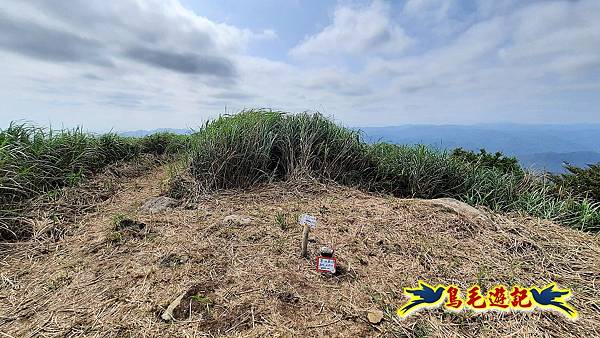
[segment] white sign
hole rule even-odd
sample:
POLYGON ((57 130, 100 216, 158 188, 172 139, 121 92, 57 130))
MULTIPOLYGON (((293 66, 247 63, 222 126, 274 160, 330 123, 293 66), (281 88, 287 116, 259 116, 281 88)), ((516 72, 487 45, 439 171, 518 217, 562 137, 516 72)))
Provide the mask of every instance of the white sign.
POLYGON ((299 217, 299 221, 300 225, 304 225, 308 224, 311 229, 317 228, 316 227, 317 223, 316 217, 311 215, 305 214, 304 214, 299 217))
POLYGON ((326 272, 335 273, 336 271, 336 259, 331 257, 323 257, 321 256, 317 258, 317 271, 322 272, 326 272))

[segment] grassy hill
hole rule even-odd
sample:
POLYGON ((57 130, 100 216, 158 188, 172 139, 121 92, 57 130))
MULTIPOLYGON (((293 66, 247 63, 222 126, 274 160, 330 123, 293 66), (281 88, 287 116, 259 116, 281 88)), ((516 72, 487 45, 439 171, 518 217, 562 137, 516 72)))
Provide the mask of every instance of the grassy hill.
POLYGON ((600 221, 598 201, 579 195, 571 189, 564 189, 546 177, 520 169, 514 172, 507 172, 427 147, 364 142, 358 132, 338 126, 318 114, 301 114, 293 115, 269 111, 247 111, 233 116, 225 116, 211 122, 193 135, 180 135, 160 133, 138 138, 126 137, 113 134, 93 135, 77 130, 55 132, 22 125, 13 125, 0 133, 0 200, 6 205, 0 213, 0 238, 17 238, 31 235, 30 227, 21 215, 33 199, 42 196, 51 197, 60 187, 72 185, 112 164, 138 158, 144 154, 163 156, 167 154, 179 156, 181 169, 173 179, 171 194, 179 199, 194 193, 223 189, 251 187, 259 183, 294 179, 306 176, 359 188, 364 190, 404 197, 434 198, 439 197, 452 197, 473 205, 485 206, 495 211, 517 211, 553 220, 582 229, 593 230, 598 228, 600 221))
MULTIPOLYGON (((593 336, 598 330, 598 290, 593 288, 599 275, 600 243, 597 234, 600 219, 596 196, 569 187, 589 186, 571 176, 557 181, 508 165, 503 157, 453 154, 425 147, 363 142, 360 135, 315 114, 286 114, 268 111, 249 111, 211 121, 196 133, 186 136, 163 134, 136 139, 113 135, 99 136, 76 132, 51 132, 16 125, 1 133, 1 184, 3 240, 0 244, 0 332, 10 336, 300 336, 378 336, 415 337, 541 335, 568 337, 593 336), (420 281, 458 285, 464 290, 476 282, 486 290, 499 283, 541 287, 553 281, 574 291, 571 304, 581 313, 576 323, 552 312, 536 311, 529 313, 427 310, 403 320, 394 311, 407 301, 401 290, 420 281), (333 246, 340 267, 335 275, 319 274, 313 269, 320 246, 333 246), (315 214, 319 225, 310 233, 308 258, 300 257, 301 228, 297 222, 299 214, 315 214), (369 323, 367 312, 377 310, 385 314, 381 323, 369 323), (175 299, 181 299, 169 321, 161 317, 175 299), (153 211, 146 206, 160 198, 170 203, 153 211)), ((586 181, 597 176, 585 174, 586 181)))

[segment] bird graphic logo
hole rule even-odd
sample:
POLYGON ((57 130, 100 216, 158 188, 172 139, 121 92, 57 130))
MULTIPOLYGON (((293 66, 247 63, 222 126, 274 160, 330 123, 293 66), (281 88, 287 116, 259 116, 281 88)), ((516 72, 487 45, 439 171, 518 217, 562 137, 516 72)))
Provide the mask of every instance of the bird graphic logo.
POLYGON ((535 302, 537 307, 554 310, 563 314, 572 319, 576 319, 578 315, 577 311, 570 306, 566 301, 571 295, 571 291, 569 290, 557 288, 556 283, 551 283, 541 289, 533 287, 529 290, 535 302))
POLYGON ((405 317, 421 308, 427 308, 434 307, 440 304, 443 299, 445 288, 439 284, 435 288, 423 281, 419 281, 419 287, 415 288, 404 288, 404 294, 410 297, 409 301, 403 306, 397 310, 397 314, 401 317, 405 317))
POLYGON ((533 286, 526 288, 515 284, 511 288, 500 283, 483 293, 481 286, 476 284, 468 288, 465 296, 461 296, 461 291, 459 286, 453 284, 432 286, 423 281, 419 280, 417 288, 404 288, 404 294, 410 298, 404 305, 397 310, 397 316, 404 318, 424 308, 433 308, 442 306, 442 302, 447 298, 447 302, 443 306, 445 310, 458 311, 465 309, 477 312, 496 311, 507 311, 528 312, 538 308, 543 311, 548 310, 555 311, 569 319, 574 320, 578 319, 578 312, 567 302, 573 293, 570 289, 561 289, 553 282, 541 288, 533 286))

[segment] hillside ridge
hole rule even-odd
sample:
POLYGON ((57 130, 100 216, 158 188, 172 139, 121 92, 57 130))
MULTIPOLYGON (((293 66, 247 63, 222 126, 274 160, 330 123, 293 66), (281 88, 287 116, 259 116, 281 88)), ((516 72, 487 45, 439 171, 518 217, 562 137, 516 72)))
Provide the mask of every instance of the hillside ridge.
POLYGON ((69 225, 70 234, 57 242, 40 240, 8 245, 0 259, 3 280, 0 289, 0 331, 13 336, 41 335, 158 336, 414 336, 501 336, 517 333, 522 337, 550 332, 563 337, 593 336, 598 334, 598 291, 593 288, 599 275, 600 242, 597 237, 545 221, 517 216, 495 214, 479 209, 490 221, 481 222, 433 200, 403 199, 367 193, 343 186, 306 181, 265 184, 245 191, 229 190, 208 194, 158 214, 142 213, 139 208, 148 199, 161 195, 168 166, 163 165, 127 182, 109 199, 101 203, 96 211, 86 214, 69 225), (478 314, 466 312, 452 314, 435 308, 400 321, 393 313, 405 300, 401 288, 415 285, 419 279, 433 283, 454 283, 464 288, 473 282, 489 288, 496 283, 519 283, 525 285, 540 285, 553 281, 574 290, 573 305, 581 313, 578 322, 572 322, 551 312, 478 314), (340 274, 325 277, 314 271, 314 260, 320 245, 334 246, 340 265, 340 274), (318 224, 311 236, 309 260, 299 256, 301 230, 295 218, 300 212, 317 215, 318 224), (176 322, 169 323, 159 318, 167 306, 182 293, 207 299, 199 308, 189 299, 190 312, 181 308, 176 322), (249 225, 223 225, 223 218, 233 214, 244 215, 252 220, 249 225), (380 325, 369 324, 365 314, 372 309, 382 310, 386 316, 380 325), (119 229, 115 224, 115 216, 131 219, 144 227, 119 229), (284 215, 284 225, 277 221, 277 215, 284 215))

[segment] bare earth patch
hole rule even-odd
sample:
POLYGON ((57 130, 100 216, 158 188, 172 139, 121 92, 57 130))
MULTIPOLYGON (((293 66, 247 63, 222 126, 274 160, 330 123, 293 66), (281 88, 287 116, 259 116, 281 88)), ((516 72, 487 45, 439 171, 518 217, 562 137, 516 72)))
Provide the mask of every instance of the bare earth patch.
POLYGON ((600 241, 597 237, 541 220, 464 210, 444 202, 403 199, 372 195, 340 186, 275 184, 244 192, 223 192, 204 197, 193 205, 151 214, 140 212, 139 207, 149 199, 160 195, 164 167, 130 181, 93 211, 78 218, 70 226, 69 235, 56 242, 50 240, 4 245, 0 254, 0 332, 13 337, 48 336, 148 337, 219 336, 395 336, 402 337, 497 336, 534 336, 589 337, 600 336, 600 241), (420 279, 433 284, 458 284, 463 290, 476 282, 486 288, 498 283, 542 286, 552 281, 575 291, 570 303, 580 312, 576 323, 550 312, 516 313, 451 313, 439 309, 425 310, 405 320, 395 317, 395 310, 407 300, 402 293, 403 287, 415 286, 420 279), (324 276, 315 271, 315 258, 320 247, 325 245, 335 248, 340 268, 336 276, 324 276), (303 213, 314 214, 318 219, 317 229, 311 232, 309 260, 300 258, 301 227, 297 223, 297 216, 303 213), (141 236, 123 236, 116 242, 113 219, 118 214, 125 215, 152 230, 141 236), (165 321, 160 316, 170 303, 185 292, 182 302, 174 311, 175 320, 165 321), (252 219, 249 224, 238 226, 222 222, 228 215, 240 215, 252 219), (384 318, 379 324, 370 324, 367 313, 382 310, 384 318), (285 216, 286 226, 276 219, 277 214, 285 216))

